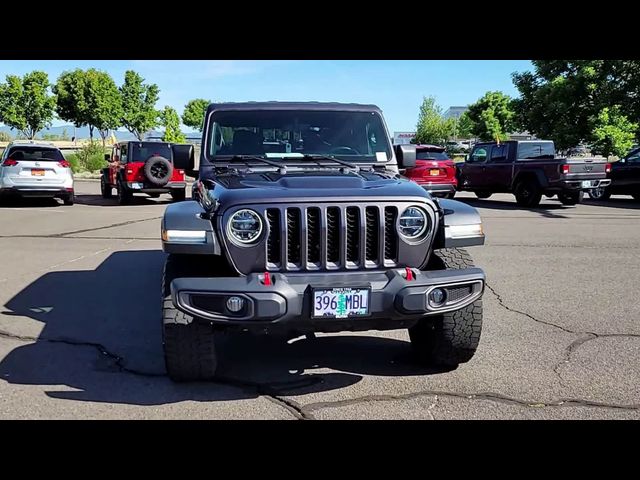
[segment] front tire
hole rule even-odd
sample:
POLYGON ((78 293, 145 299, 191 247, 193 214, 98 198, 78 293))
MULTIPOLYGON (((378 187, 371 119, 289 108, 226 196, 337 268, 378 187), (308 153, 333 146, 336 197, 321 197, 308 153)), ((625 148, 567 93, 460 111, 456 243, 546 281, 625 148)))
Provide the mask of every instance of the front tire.
POLYGON ((202 259, 186 255, 169 255, 166 260, 163 276, 162 292, 163 296, 162 312, 163 326, 163 341, 165 364, 168 376, 172 380, 178 382, 209 380, 214 379, 218 363, 215 345, 215 334, 214 327, 207 322, 199 321, 193 317, 178 310, 174 305, 171 298, 170 285, 173 279, 185 276, 198 276, 198 272, 202 271, 202 259))
MULTIPOLYGON (((409 329, 409 335, 414 353, 419 361, 434 365, 455 367, 462 363, 468 362, 474 355, 478 347, 481 334, 483 312, 481 300, 477 300, 471 304, 459 310, 429 317, 419 320, 417 324, 409 329)), ((460 269, 473 267, 473 261, 467 250, 460 248, 452 248, 435 250, 429 266, 434 269, 460 269)))

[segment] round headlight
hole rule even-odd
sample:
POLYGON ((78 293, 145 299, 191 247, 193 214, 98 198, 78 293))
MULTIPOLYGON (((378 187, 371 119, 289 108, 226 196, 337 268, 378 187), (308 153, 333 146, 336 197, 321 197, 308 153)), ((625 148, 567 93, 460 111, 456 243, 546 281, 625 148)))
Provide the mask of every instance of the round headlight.
POLYGON ((421 237, 425 232, 427 230, 428 222, 427 214, 420 208, 411 206, 403 211, 398 221, 398 230, 400 235, 406 239, 415 240, 421 237))
POLYGON ((229 218, 227 230, 230 238, 234 243, 241 245, 247 245, 257 240, 261 235, 263 227, 262 220, 259 214, 251 210, 244 209, 236 212, 229 218))

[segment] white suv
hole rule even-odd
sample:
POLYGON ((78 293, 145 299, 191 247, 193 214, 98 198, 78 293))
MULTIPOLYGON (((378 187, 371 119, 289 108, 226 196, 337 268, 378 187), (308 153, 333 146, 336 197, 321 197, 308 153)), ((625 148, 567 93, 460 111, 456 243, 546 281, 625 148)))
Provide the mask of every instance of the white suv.
POLYGON ((62 199, 65 205, 74 205, 74 182, 70 165, 65 159, 60 150, 52 144, 33 141, 13 141, 6 147, 0 161, 0 197, 12 194, 20 196, 41 197, 56 197, 62 199))

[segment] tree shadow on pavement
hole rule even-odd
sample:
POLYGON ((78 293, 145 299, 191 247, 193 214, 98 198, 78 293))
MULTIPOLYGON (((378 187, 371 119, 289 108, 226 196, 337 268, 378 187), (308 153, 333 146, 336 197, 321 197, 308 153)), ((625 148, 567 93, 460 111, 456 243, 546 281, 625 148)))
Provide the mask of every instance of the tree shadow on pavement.
POLYGON ((43 323, 44 327, 35 342, 15 347, 0 362, 0 379, 12 384, 53 386, 46 394, 54 398, 141 405, 158 405, 188 400, 213 401, 254 398, 260 395, 295 395, 339 389, 359 382, 363 375, 403 376, 442 373, 414 364, 407 341, 363 335, 335 335, 288 342, 283 338, 237 334, 224 335, 218 345, 221 361, 219 371, 220 381, 208 383, 174 384, 165 375, 161 340, 160 283, 165 254, 156 250, 115 252, 93 271, 63 271, 47 273, 22 290, 6 303, 3 316, 31 318, 43 323), (321 369, 338 370, 326 372, 321 369))
POLYGON ((565 219, 569 218, 569 217, 556 212, 574 208, 574 206, 565 206, 559 203, 557 204, 551 204, 541 203, 538 207, 528 208, 522 207, 517 204, 518 203, 501 200, 479 199, 467 198, 462 197, 455 199, 477 208, 499 210, 524 210, 536 213, 546 218, 565 219))

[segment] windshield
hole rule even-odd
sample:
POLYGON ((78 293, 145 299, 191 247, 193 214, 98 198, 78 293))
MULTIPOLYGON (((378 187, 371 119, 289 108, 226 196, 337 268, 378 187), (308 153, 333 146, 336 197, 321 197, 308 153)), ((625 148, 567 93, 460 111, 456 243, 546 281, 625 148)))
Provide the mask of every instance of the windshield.
POLYGON ((134 143, 132 146, 131 153, 129 157, 129 162, 146 162, 151 156, 159 156, 171 160, 171 149, 167 144, 159 143, 156 144, 152 143, 134 143))
POLYGON ((445 152, 441 151, 429 150, 420 150, 416 152, 416 160, 449 160, 448 156, 445 152))
POLYGON ((59 150, 54 148, 23 146, 12 147, 8 153, 7 157, 17 161, 21 160, 26 161, 51 161, 60 162, 65 160, 63 156, 59 150))
POLYGON ((258 110, 254 111, 223 111, 214 113, 208 128, 206 152, 210 161, 223 160, 227 156, 242 155, 263 156, 267 158, 301 158, 306 155, 328 155, 348 161, 363 162, 387 161, 391 156, 391 148, 380 115, 374 112, 282 110, 258 110))

